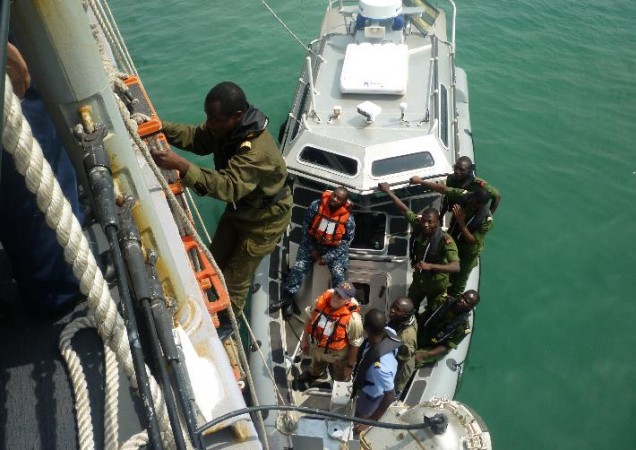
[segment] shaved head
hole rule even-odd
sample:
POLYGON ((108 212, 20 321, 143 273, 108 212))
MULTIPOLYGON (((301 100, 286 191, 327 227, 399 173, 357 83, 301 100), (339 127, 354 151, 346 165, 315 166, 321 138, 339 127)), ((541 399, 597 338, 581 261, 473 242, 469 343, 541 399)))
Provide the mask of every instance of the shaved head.
POLYGON ((403 297, 396 299, 393 303, 393 305, 397 306, 400 310, 408 314, 409 314, 413 311, 414 307, 414 305, 411 299, 407 297, 403 297))
POLYGON ((476 306, 479 302, 480 301, 480 297, 479 293, 475 290, 466 290, 463 295, 466 299, 472 306, 476 306))
POLYGON ((413 314, 414 309, 414 305, 411 299, 407 297, 400 297, 393 301, 390 307, 389 312, 389 317, 391 321, 396 321, 400 322, 405 320, 413 314))
POLYGON ((470 158, 466 156, 461 156, 463 157, 458 158, 456 162, 456 164, 467 164, 471 166, 474 164, 470 158))
POLYGON ((344 200, 347 200, 349 196, 349 192, 347 188, 343 186, 336 187, 334 191, 338 197, 344 198, 344 200))

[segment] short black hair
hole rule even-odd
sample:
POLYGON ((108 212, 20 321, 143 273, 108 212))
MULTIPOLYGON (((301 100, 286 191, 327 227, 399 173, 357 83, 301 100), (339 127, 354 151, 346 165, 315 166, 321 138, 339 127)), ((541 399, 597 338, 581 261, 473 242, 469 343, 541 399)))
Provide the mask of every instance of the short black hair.
POLYGON ((387 321, 385 313, 377 308, 373 308, 366 313, 364 320, 364 328, 368 333, 369 335, 376 336, 384 333, 385 328, 387 321))
POLYGON ((473 166, 473 162, 472 161, 468 156, 462 156, 456 160, 456 164, 463 163, 468 163, 471 167, 473 166))
POLYGON ((429 208, 424 209, 421 214, 422 218, 425 214, 431 214, 439 220, 440 219, 440 215, 439 211, 435 208, 431 207, 427 207, 429 208))
POLYGON ((248 109, 248 105, 244 91, 235 83, 228 81, 224 81, 216 85, 210 90, 205 99, 205 106, 213 102, 220 102, 221 112, 226 115, 231 115, 238 111, 245 111, 248 109))

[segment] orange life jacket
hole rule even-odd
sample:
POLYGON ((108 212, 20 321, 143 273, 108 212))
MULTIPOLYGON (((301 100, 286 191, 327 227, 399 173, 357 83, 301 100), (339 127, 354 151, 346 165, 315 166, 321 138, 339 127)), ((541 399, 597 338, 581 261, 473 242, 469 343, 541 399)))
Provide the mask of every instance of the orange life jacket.
POLYGON ((314 238, 322 245, 336 246, 340 245, 343 236, 346 230, 345 226, 349 218, 350 212, 353 204, 348 200, 339 208, 335 211, 331 213, 328 203, 330 197, 333 191, 327 190, 321 195, 321 202, 319 206, 318 212, 313 219, 311 226, 308 232, 314 238))
POLYGON ((346 328, 354 312, 361 312, 358 303, 354 300, 346 304, 342 307, 334 311, 331 307, 330 301, 334 291, 330 289, 326 291, 318 298, 310 320, 304 332, 311 336, 318 347, 335 351, 340 350, 346 347, 348 343, 346 332, 346 328))

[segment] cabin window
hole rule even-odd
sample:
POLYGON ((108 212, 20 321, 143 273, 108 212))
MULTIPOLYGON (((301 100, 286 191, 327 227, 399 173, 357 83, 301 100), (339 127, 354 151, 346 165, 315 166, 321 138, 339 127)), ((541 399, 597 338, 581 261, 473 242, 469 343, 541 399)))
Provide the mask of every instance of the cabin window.
POLYGON ((363 305, 367 305, 369 303, 370 291, 370 285, 366 283, 354 282, 353 284, 356 289, 356 293, 355 297, 359 304, 363 305))
POLYGON ((369 250, 374 250, 379 251, 384 249, 385 245, 385 239, 387 216, 383 213, 354 211, 354 217, 356 224, 354 239, 350 246, 351 248, 369 250))
POLYGON ((435 162, 430 152, 426 151, 406 155, 402 155, 374 161, 371 166, 371 174, 375 177, 380 177, 418 169, 428 168, 434 166, 435 162))
POLYGON ((300 161, 309 163, 347 175, 352 176, 356 175, 358 171, 358 162, 352 158, 312 147, 307 146, 300 152, 299 157, 300 161))
POLYGON ((440 138, 445 146, 448 147, 449 140, 448 135, 448 126, 449 122, 448 117, 448 92, 446 86, 441 85, 440 94, 440 126, 439 130, 440 134, 440 138))

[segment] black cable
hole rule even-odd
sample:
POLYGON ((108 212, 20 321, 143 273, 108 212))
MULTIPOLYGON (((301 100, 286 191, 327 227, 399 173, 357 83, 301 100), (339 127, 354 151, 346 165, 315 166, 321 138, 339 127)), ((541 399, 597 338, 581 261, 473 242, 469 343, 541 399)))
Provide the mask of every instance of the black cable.
POLYGON ((124 319, 128 336, 138 389, 143 403, 146 416, 146 422, 151 448, 158 450, 163 449, 157 415, 152 396, 148 374, 145 367, 145 360, 139 337, 138 327, 137 327, 133 309, 131 295, 128 289, 125 264, 118 244, 117 231, 114 226, 108 226, 105 230, 113 256, 113 261, 117 275, 117 284, 120 296, 120 303, 121 313, 124 319))
POLYGON ((298 341, 302 340, 292 325, 290 324, 289 328, 292 332, 298 341))
MULTIPOLYGON (((133 220, 131 209, 134 202, 127 199, 119 211, 119 243, 132 289, 134 299, 138 302, 147 327, 146 331, 149 335, 150 346, 154 359, 158 382, 163 391, 166 408, 172 429, 175 445, 178 450, 183 450, 187 448, 180 425, 176 402, 171 385, 164 355, 167 351, 163 351, 160 343, 158 330, 154 322, 150 303, 152 295, 146 267, 145 257, 142 247, 139 232, 133 220)), ((132 310, 128 314, 135 314, 132 310)))
POLYGON ((103 146, 103 140, 107 132, 105 126, 101 125, 89 132, 77 132, 76 136, 85 153, 83 160, 86 174, 88 178, 90 190, 96 206, 96 214, 109 244, 117 277, 117 285, 120 297, 119 305, 123 316, 128 336, 138 389, 143 403, 150 446, 155 450, 162 450, 163 446, 156 412, 152 397, 148 376, 145 366, 145 359, 139 338, 139 334, 132 305, 131 295, 128 286, 128 278, 126 268, 118 240, 118 230, 119 226, 114 191, 113 179, 110 168, 110 162, 103 146))
POLYGON ((299 406, 277 405, 259 405, 236 410, 216 418, 200 427, 196 433, 203 433, 207 430, 214 427, 220 423, 238 415, 262 411, 294 411, 350 422, 354 422, 381 428, 403 430, 412 430, 429 428, 431 425, 427 417, 422 423, 416 424, 398 424, 383 422, 379 422, 374 420, 340 414, 313 408, 299 406))

